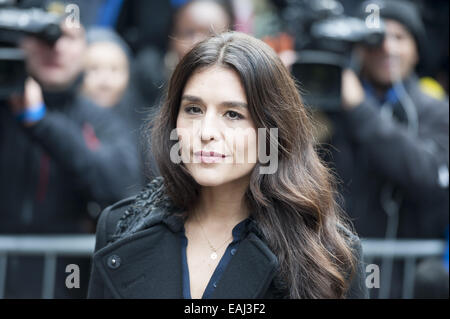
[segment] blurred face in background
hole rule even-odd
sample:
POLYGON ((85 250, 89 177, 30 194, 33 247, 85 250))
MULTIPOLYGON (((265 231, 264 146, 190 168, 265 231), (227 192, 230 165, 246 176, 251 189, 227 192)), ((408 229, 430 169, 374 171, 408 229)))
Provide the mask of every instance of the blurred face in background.
POLYGON ((38 39, 30 37, 25 38, 22 45, 26 55, 27 70, 46 90, 56 90, 63 89, 71 85, 83 69, 83 58, 86 48, 85 33, 83 28, 68 27, 61 23, 63 34, 52 47, 44 42, 38 39))
POLYGON ((180 60, 195 44, 196 44, 212 34, 211 32, 220 33, 229 29, 231 21, 226 11, 217 3, 206 1, 193 1, 187 5, 176 15, 175 19, 174 32, 172 42, 172 47, 180 60))
POLYGON ((127 57, 123 50, 119 46, 114 43, 108 42, 98 42, 90 45, 87 50, 85 60, 85 74, 82 91, 88 97, 100 106, 109 107, 116 105, 122 97, 128 85, 129 77, 129 65, 127 57))
POLYGON ((386 36, 381 46, 376 48, 369 48, 365 47, 361 49, 363 73, 366 77, 376 85, 381 86, 389 86, 393 83, 392 76, 397 79, 405 79, 414 69, 419 60, 418 51, 414 37, 401 23, 393 20, 385 19, 386 31, 386 36))
POLYGON ((181 156, 190 160, 183 160, 185 166, 196 182, 203 186, 218 186, 226 183, 249 178, 251 172, 256 165, 257 157, 257 134, 255 125, 248 110, 246 95, 238 74, 231 69, 215 66, 198 70, 190 77, 183 91, 176 125, 181 147, 181 156))

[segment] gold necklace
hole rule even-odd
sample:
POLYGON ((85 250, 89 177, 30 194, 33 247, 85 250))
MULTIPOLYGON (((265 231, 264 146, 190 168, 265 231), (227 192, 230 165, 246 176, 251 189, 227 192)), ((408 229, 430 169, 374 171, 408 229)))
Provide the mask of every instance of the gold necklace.
POLYGON ((210 258, 213 260, 217 259, 218 256, 217 251, 222 248, 224 244, 228 242, 228 241, 234 237, 232 235, 229 237, 217 248, 214 247, 206 235, 206 234, 196 214, 194 214, 195 217, 199 225, 204 236, 207 241, 209 246, 212 251, 211 255, 210 253, 210 258))

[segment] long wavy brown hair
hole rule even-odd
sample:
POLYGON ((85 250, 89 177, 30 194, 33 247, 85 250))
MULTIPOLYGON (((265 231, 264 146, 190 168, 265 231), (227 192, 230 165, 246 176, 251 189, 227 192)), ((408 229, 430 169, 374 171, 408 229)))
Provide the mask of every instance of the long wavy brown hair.
MULTIPOLYGON (((171 77, 164 101, 158 114, 150 124, 153 154, 169 195, 178 206, 188 209, 194 207, 199 195, 200 187, 182 164, 176 164, 169 160, 170 149, 178 141, 170 139, 171 130, 175 129, 184 86, 195 70, 215 65, 233 69, 240 77, 247 96, 248 109, 257 128, 278 128, 278 168, 275 174, 260 174, 258 162, 251 173, 245 200, 266 242, 279 260, 278 278, 286 285, 286 298, 344 298, 355 269, 356 258, 348 238, 350 226, 336 202, 337 194, 333 175, 318 156, 310 116, 302 103, 296 83, 274 51, 262 41, 238 32, 226 32, 209 38, 196 45, 178 64, 171 77)), ((270 143, 270 134, 268 134, 266 143, 270 143)))

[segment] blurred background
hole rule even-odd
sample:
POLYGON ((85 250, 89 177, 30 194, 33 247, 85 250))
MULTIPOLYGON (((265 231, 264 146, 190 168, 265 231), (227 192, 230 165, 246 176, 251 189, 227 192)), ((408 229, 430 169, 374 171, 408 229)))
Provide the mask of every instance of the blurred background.
POLYGON ((445 0, 426 1, 416 0, 365 1, 349 0, 142 0, 17 1, 0 0, 0 298, 86 298, 96 223, 102 209, 119 200, 134 194, 158 174, 149 145, 149 122, 158 110, 171 74, 180 59, 198 42, 212 34, 230 30, 245 32, 263 40, 274 49, 297 81, 302 98, 316 124, 317 151, 339 179, 340 202, 363 241, 365 263, 377 265, 379 272, 371 266, 366 269, 371 298, 448 298, 449 121, 448 106, 449 2, 445 0), (75 272, 65 267, 71 264, 79 266, 79 282, 75 272))

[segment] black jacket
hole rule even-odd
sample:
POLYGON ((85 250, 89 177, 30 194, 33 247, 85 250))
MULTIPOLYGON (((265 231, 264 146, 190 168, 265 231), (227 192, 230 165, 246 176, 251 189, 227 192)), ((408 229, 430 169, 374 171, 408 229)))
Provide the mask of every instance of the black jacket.
MULTIPOLYGON (((169 298, 182 299, 181 239, 178 233, 183 225, 183 218, 176 216, 179 211, 165 193, 162 178, 156 178, 138 196, 123 200, 109 207, 102 213, 97 227, 96 244, 88 293, 88 298, 169 298)), ((278 262, 277 258, 264 241, 253 222, 250 231, 242 242, 225 270, 212 295, 212 299, 268 298, 266 299, 285 297, 282 285, 276 278, 278 262)), ((367 291, 365 287, 363 264, 359 263, 356 274, 353 278, 347 298, 367 298, 367 291)), ((358 239, 354 236, 353 241, 359 257, 361 257, 361 247, 358 239)))
POLYGON ((83 231, 82 218, 87 216, 89 202, 96 202, 103 208, 134 193, 141 188, 139 184, 139 165, 136 147, 129 134, 129 130, 115 114, 99 107, 79 96, 76 85, 62 92, 54 93, 44 92, 44 98, 47 109, 46 116, 31 128, 22 127, 13 117, 6 106, 0 106, 0 200, 2 207, 0 215, 0 233, 75 233, 83 231))
MULTIPOLYGON (((137 151, 134 143, 128 134, 128 129, 114 114, 91 103, 79 96, 78 91, 79 80, 66 90, 56 93, 44 92, 44 99, 47 109, 45 116, 32 127, 26 128, 17 122, 6 105, 0 105, 0 201, 2 205, 0 212, 0 234, 68 234, 93 232, 95 228, 95 219, 87 212, 93 207, 89 213, 100 213, 101 209, 134 193, 139 187, 139 171, 137 151)), ((37 256, 24 256, 10 255, 8 259, 5 293, 5 298, 40 298, 42 289, 43 260, 37 256)), ((89 271, 89 261, 63 257, 58 259, 55 283, 55 298, 75 297, 85 298, 87 290, 82 281, 88 276, 81 276, 81 289, 67 289, 64 284, 67 276, 65 266, 72 263, 78 264, 82 272, 89 271)))
MULTIPOLYGON (((398 228, 393 234, 400 238, 443 238, 448 221, 448 179, 445 186, 445 171, 449 164, 449 115, 448 100, 438 100, 427 95, 420 88, 417 77, 412 76, 405 81, 405 88, 416 107, 418 124, 417 135, 408 128, 405 113, 399 103, 391 105, 393 116, 385 116, 381 111, 381 103, 368 95, 361 105, 350 111, 331 114, 334 135, 329 142, 331 156, 325 156, 333 165, 342 183, 342 193, 345 200, 345 210, 351 217, 358 233, 362 237, 385 237, 388 223, 388 215, 387 210, 398 204, 398 228)), ((391 219, 391 226, 395 224, 395 220, 391 219)))

